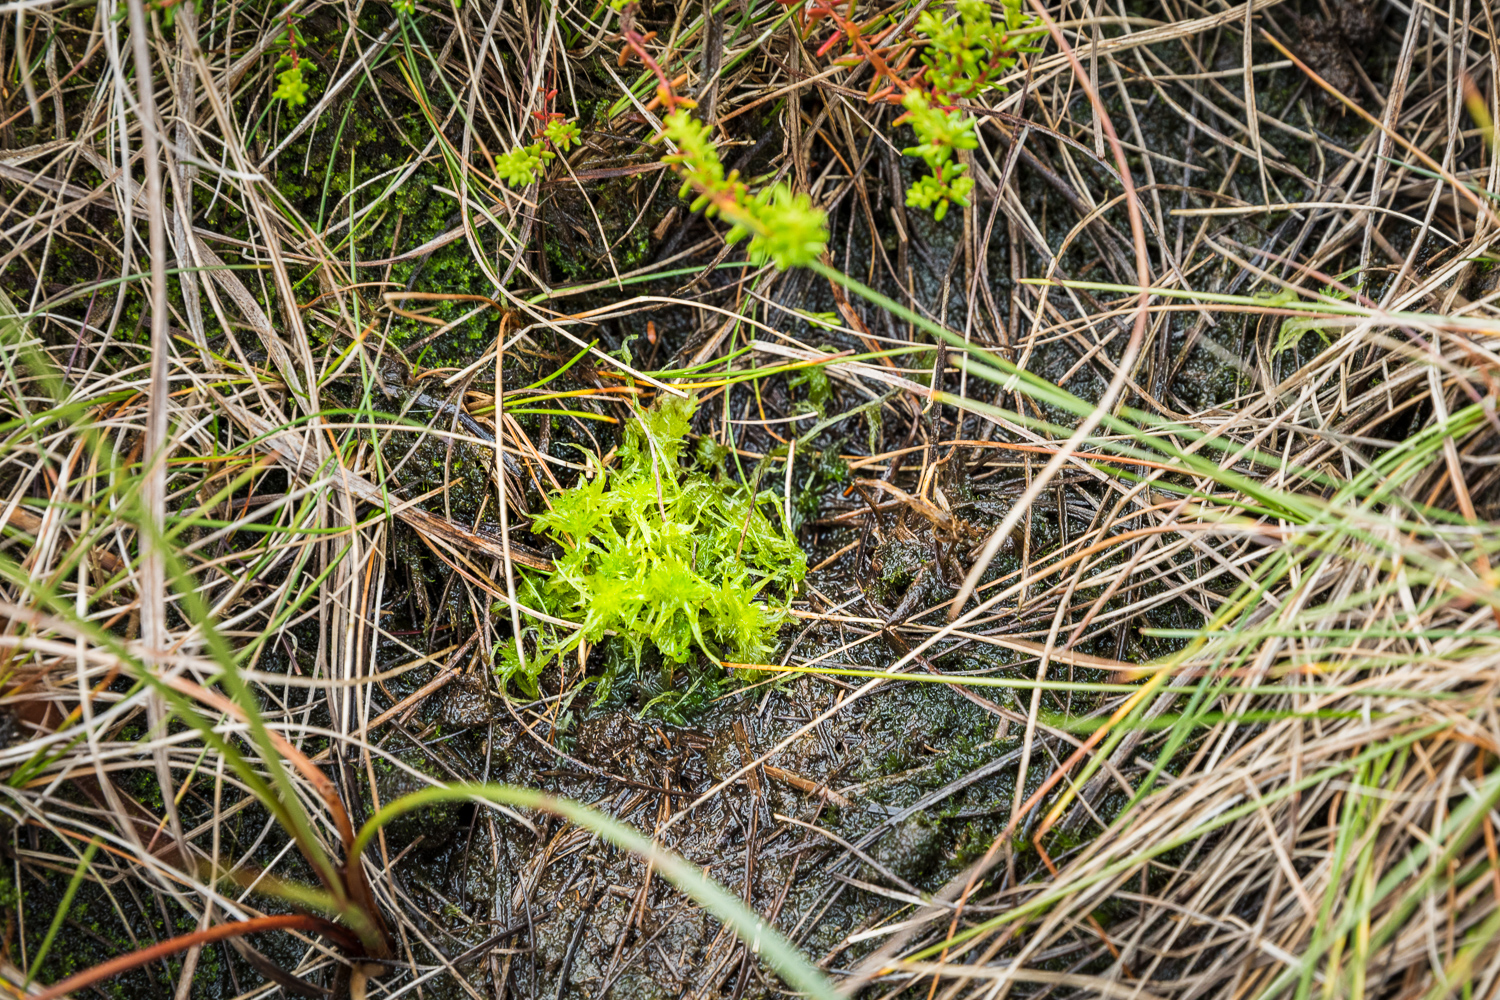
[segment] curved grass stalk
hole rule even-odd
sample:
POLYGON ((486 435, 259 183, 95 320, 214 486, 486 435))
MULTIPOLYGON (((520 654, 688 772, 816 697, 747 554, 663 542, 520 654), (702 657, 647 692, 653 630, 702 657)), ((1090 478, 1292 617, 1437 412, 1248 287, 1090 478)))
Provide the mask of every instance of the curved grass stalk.
POLYGON ((434 804, 478 800, 548 812, 593 832, 611 844, 641 857, 693 900, 720 919, 791 986, 816 1000, 847 1000, 782 934, 766 924, 765 920, 707 876, 698 866, 659 846, 633 828, 586 806, 527 788, 496 784, 456 784, 417 791, 387 804, 368 820, 355 838, 351 859, 354 864, 381 828, 403 814, 434 804))

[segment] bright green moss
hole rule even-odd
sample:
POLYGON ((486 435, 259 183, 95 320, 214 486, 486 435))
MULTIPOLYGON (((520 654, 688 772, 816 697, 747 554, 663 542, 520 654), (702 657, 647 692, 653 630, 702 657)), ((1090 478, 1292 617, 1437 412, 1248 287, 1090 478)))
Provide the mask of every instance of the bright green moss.
POLYGON ((500 678, 534 694, 541 670, 585 641, 592 646, 613 637, 637 668, 654 651, 666 665, 687 663, 697 650, 715 662, 757 663, 770 654, 786 601, 806 573, 805 556, 780 523, 781 497, 768 492, 755 495, 743 484, 714 479, 680 464, 694 401, 668 397, 630 423, 618 452, 618 468, 603 470, 551 499, 552 509, 534 521, 534 529, 551 537, 564 549, 550 577, 525 576, 521 602, 553 616, 581 624, 572 632, 536 621, 529 624, 528 660, 523 669, 511 640, 499 649, 500 678))

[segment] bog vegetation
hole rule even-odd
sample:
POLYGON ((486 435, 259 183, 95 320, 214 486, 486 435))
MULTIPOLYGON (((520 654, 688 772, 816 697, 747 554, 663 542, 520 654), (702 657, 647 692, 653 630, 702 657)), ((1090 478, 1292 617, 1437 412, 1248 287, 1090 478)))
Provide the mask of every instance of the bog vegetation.
POLYGON ((705 0, 701 3, 429 0, 18 0, 0 4, 0 976, 0 992, 37 997, 774 997, 1491 998, 1500 988, 1500 575, 1497 59, 1488 7, 1368 0, 1120 4, 1026 0, 705 0))
POLYGON ((678 666, 705 656, 709 662, 761 663, 774 653, 778 628, 786 619, 784 608, 807 572, 804 553, 791 537, 776 493, 754 491, 754 484, 727 480, 723 457, 706 438, 699 461, 719 477, 680 468, 695 403, 682 397, 667 397, 627 424, 614 469, 591 469, 584 481, 550 499, 549 509, 533 518, 532 528, 556 541, 562 551, 547 574, 524 573, 519 601, 576 624, 559 628, 541 618, 536 625, 552 634, 532 647, 528 663, 528 636, 501 645, 498 672, 501 685, 513 680, 535 698, 542 672, 575 650, 586 663, 587 646, 607 641, 614 660, 598 697, 604 699, 623 660, 638 672, 648 651, 659 658, 664 702, 675 702, 683 692, 673 692, 671 678, 678 666))

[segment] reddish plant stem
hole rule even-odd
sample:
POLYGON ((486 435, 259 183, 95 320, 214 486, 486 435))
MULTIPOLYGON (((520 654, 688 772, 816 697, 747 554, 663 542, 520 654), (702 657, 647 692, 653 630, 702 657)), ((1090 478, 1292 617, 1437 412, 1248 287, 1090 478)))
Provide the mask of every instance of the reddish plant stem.
POLYGON ((253 918, 248 920, 222 924, 176 937, 118 957, 66 978, 31 996, 29 1000, 55 1000, 159 959, 179 953, 192 947, 268 930, 299 930, 317 932, 334 939, 347 949, 356 943, 343 929, 323 918, 305 914, 287 914, 253 918))
MULTIPOLYGON (((384 957, 390 949, 389 933, 359 864, 350 864, 348 853, 354 841, 354 831, 348 814, 331 780, 279 732, 267 731, 274 748, 316 789, 332 816, 345 852, 345 860, 333 879, 328 878, 310 846, 299 843, 302 852, 335 900, 364 914, 374 938, 364 942, 366 949, 378 957, 384 957)), ((239 706, 223 695, 180 677, 167 677, 162 680, 175 689, 242 722, 248 722, 248 717, 239 706)))
POLYGON ((632 15, 634 4, 621 11, 621 20, 622 36, 627 45, 657 78, 659 83, 659 91, 668 111, 674 110, 679 100, 673 91, 671 81, 662 68, 645 48, 645 37, 634 29, 632 15))
MULTIPOLYGON (((880 49, 872 46, 864 37, 860 26, 852 20, 852 10, 849 17, 840 12, 834 4, 809 10, 809 14, 828 17, 834 22, 835 35, 819 49, 819 55, 824 54, 828 48, 837 42, 840 34, 847 37, 849 41, 871 65, 875 71, 877 83, 882 75, 905 94, 915 88, 911 83, 903 79, 886 61, 880 49)), ((900 103, 885 97, 891 103, 900 103)))

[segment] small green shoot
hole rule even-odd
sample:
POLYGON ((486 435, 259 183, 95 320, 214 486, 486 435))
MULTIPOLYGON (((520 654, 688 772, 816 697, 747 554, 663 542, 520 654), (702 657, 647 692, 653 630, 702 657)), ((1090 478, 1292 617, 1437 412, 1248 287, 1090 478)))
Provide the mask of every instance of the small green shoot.
POLYGON ((1035 19, 1021 10, 1020 0, 1003 0, 1001 21, 995 22, 990 5, 982 0, 956 0, 957 17, 949 21, 939 11, 924 11, 917 23, 917 33, 927 42, 922 58, 925 68, 901 100, 907 112, 897 122, 910 124, 920 141, 902 152, 921 158, 931 173, 915 181, 908 189, 907 205, 933 211, 934 220, 942 221, 951 203, 966 207, 974 182, 955 152, 977 148, 977 118, 961 114, 953 105, 996 89, 1006 89, 996 82, 1017 63, 1018 53, 1039 51, 1039 47, 1018 45, 1014 37, 1032 28, 1035 19))
POLYGON ((902 101, 907 113, 902 120, 910 124, 921 141, 915 146, 904 148, 903 154, 916 156, 923 160, 931 173, 918 179, 908 188, 907 205, 933 211, 935 220, 942 221, 951 202, 967 207, 967 197, 973 186, 973 178, 965 176, 967 165, 955 159, 956 151, 977 148, 976 119, 953 110, 946 110, 932 107, 927 96, 918 90, 911 90, 902 101))
POLYGON ((1036 46, 1017 46, 1015 38, 1035 29, 1035 17, 1022 11, 1022 0, 1001 0, 1001 22, 994 21, 992 7, 983 0, 957 0, 954 7, 958 17, 946 21, 940 10, 925 10, 917 21, 917 31, 928 43, 921 60, 927 68, 923 77, 934 94, 946 95, 953 99, 970 99, 997 87, 996 81, 1017 65, 1017 53, 1040 51, 1036 46))
POLYGON ((726 174, 706 124, 692 117, 686 109, 677 109, 664 119, 664 133, 680 150, 661 159, 674 167, 683 182, 680 194, 698 193, 691 210, 704 210, 707 216, 721 215, 733 225, 726 238, 732 244, 749 236, 748 252, 752 262, 758 266, 770 261, 783 270, 812 263, 822 255, 828 239, 826 214, 804 193, 794 193, 784 184, 774 184, 753 195, 735 170, 726 174))
POLYGON ((554 158, 554 154, 544 149, 539 142, 530 146, 516 148, 495 158, 495 171, 497 176, 512 187, 521 187, 535 182, 537 175, 546 162, 554 158))
POLYGON ((276 42, 283 50, 276 63, 278 85, 271 94, 273 99, 285 101, 289 106, 295 107, 306 103, 310 86, 304 76, 299 49, 306 44, 293 15, 288 13, 284 32, 276 42))
POLYGON ((580 129, 576 123, 558 116, 549 119, 540 137, 530 145, 516 148, 494 158, 496 176, 512 187, 522 187, 535 182, 547 163, 557 156, 548 146, 565 153, 574 146, 580 144, 580 129))
MULTIPOLYGON (((1296 346, 1307 332, 1316 332, 1326 346, 1332 342, 1327 332, 1331 325, 1323 317, 1303 318, 1287 317, 1281 324, 1272 356, 1277 357, 1296 346)), ((1362 283, 1351 287, 1338 287, 1326 284, 1319 292, 1320 300, 1331 302, 1347 302, 1363 288, 1362 283)), ((1291 295, 1291 302, 1281 298, 1278 303, 1294 306, 1301 301, 1292 292, 1284 291, 1281 295, 1291 295)), ((1338 276, 1337 281, 1341 283, 1359 273, 1357 268, 1338 276)))
POLYGON ((568 151, 571 147, 580 143, 580 129, 576 122, 560 118, 554 118, 548 121, 543 133, 545 138, 554 146, 564 152, 568 151))
POLYGON ((303 77, 300 66, 292 66, 278 75, 278 85, 272 94, 272 98, 286 101, 289 105, 298 106, 306 103, 309 86, 303 77))

